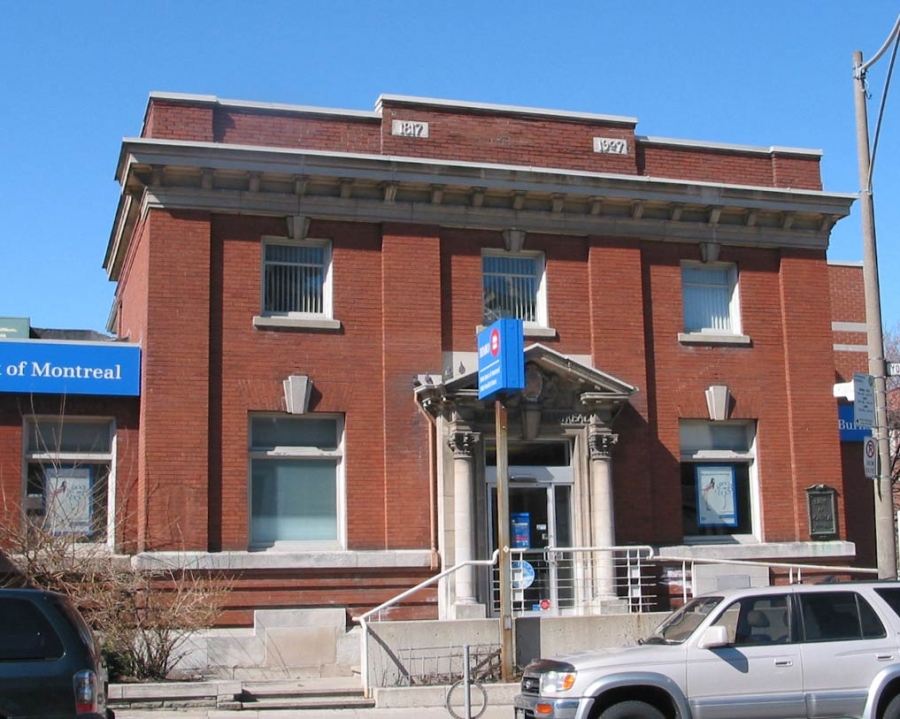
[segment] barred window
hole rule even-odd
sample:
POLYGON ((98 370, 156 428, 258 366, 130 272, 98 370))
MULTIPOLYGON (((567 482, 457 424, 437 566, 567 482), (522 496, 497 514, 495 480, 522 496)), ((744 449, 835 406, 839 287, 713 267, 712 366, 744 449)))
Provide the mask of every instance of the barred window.
POLYGON ((484 253, 483 258, 483 324, 488 325, 499 319, 521 319, 526 325, 539 326, 547 326, 547 314, 544 287, 544 262, 542 254, 510 253, 484 253))
POLYGON ((278 242, 269 240, 263 242, 263 313, 270 316, 307 317, 331 317, 331 286, 330 282, 331 258, 330 245, 326 242, 278 242))

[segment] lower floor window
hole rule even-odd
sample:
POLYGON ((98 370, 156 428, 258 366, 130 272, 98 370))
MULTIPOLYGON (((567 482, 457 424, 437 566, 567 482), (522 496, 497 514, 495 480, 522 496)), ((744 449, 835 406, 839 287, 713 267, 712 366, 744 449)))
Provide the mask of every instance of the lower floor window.
POLYGON ((759 523, 753 513, 758 512, 756 468, 756 427, 753 421, 718 421, 682 420, 679 424, 680 446, 680 468, 683 536, 687 539, 710 539, 740 535, 747 537, 758 537, 759 523))
POLYGON ((73 419, 62 421, 55 419, 28 419, 26 423, 26 468, 24 508, 30 526, 56 536, 67 536, 80 541, 104 541, 108 528, 113 441, 113 426, 111 421, 73 419))
POLYGON ((254 460, 252 490, 252 536, 254 541, 264 543, 279 541, 334 541, 338 540, 336 481, 336 461, 299 460, 254 460))
POLYGON ((297 543, 339 547, 343 537, 342 442, 342 420, 336 417, 294 416, 260 416, 250 418, 250 544, 259 547, 272 546, 278 543, 297 543))
POLYGON ((717 463, 713 464, 685 462, 681 465, 682 507, 683 531, 685 536, 708 536, 752 533, 751 500, 749 469, 748 464, 736 463, 717 463))

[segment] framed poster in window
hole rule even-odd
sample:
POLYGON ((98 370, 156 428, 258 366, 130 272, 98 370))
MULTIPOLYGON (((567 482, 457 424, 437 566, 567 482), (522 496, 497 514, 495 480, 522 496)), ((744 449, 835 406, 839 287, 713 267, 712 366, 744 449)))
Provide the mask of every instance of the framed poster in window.
POLYGON ((736 488, 734 467, 729 465, 696 465, 695 474, 697 506, 697 523, 699 527, 736 527, 738 523, 736 505, 736 488))
POLYGON ((45 468, 45 496, 47 529, 54 535, 87 535, 91 533, 92 515, 92 489, 93 479, 91 467, 63 467, 45 468))

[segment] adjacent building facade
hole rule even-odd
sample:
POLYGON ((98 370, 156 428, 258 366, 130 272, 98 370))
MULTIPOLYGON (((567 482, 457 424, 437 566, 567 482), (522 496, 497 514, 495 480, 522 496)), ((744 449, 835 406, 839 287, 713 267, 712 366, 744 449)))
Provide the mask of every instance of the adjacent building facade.
MULTIPOLYGON (((508 420, 509 497, 515 548, 649 546, 658 553, 692 557, 872 565, 869 525, 849 483, 855 471, 840 440, 833 386, 851 367, 837 346, 863 319, 829 311, 843 268, 825 262, 830 230, 850 210, 852 195, 822 191, 818 151, 686 141, 638 135, 635 118, 384 95, 371 112, 228 101, 206 96, 152 94, 140 136, 124 139, 116 175, 123 189, 103 264, 117 289, 108 331, 142 349, 137 430, 119 438, 129 461, 117 461, 116 505, 129 507, 109 529, 110 545, 146 564, 163 560, 232 572, 237 577, 228 622, 247 625, 257 610, 285 607, 337 607, 356 615, 444 568, 490 557, 496 546, 497 437, 494 404, 478 399, 476 331, 502 317, 523 320, 526 389, 504 399, 508 420), (835 498, 832 522, 812 521, 808 489, 820 486, 835 498)), ((473 567, 396 611, 401 616, 491 616, 493 600, 489 576, 473 567)), ((563 605, 559 588, 580 582, 547 563, 535 567, 539 584, 558 594, 533 597, 538 612, 563 605)), ((23 426, 10 420, 4 430, 11 436, 23 426)))

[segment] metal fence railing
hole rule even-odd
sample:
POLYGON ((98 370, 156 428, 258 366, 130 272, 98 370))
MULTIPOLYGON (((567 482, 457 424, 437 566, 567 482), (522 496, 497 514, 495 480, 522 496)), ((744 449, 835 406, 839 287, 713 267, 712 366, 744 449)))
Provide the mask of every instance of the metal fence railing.
MULTIPOLYGON (((629 546, 625 547, 587 547, 573 548, 551 547, 534 550, 512 550, 512 613, 519 616, 540 613, 546 616, 616 614, 650 611, 655 603, 655 571, 652 561, 654 554, 650 546, 629 546)), ((499 608, 499 568, 495 566, 492 570, 492 599, 495 611, 499 608)))
MULTIPOLYGON (((704 570, 697 569, 714 565, 735 567, 735 573, 755 571, 764 574, 766 583, 794 583, 877 575, 877 569, 830 565, 722 559, 703 559, 656 555, 652 547, 644 545, 603 547, 551 547, 540 549, 512 550, 512 611, 515 616, 541 615, 548 616, 623 614, 666 610, 690 599, 703 584, 699 579, 704 570)), ((495 613, 499 612, 499 566, 491 567, 492 604, 495 613)))

